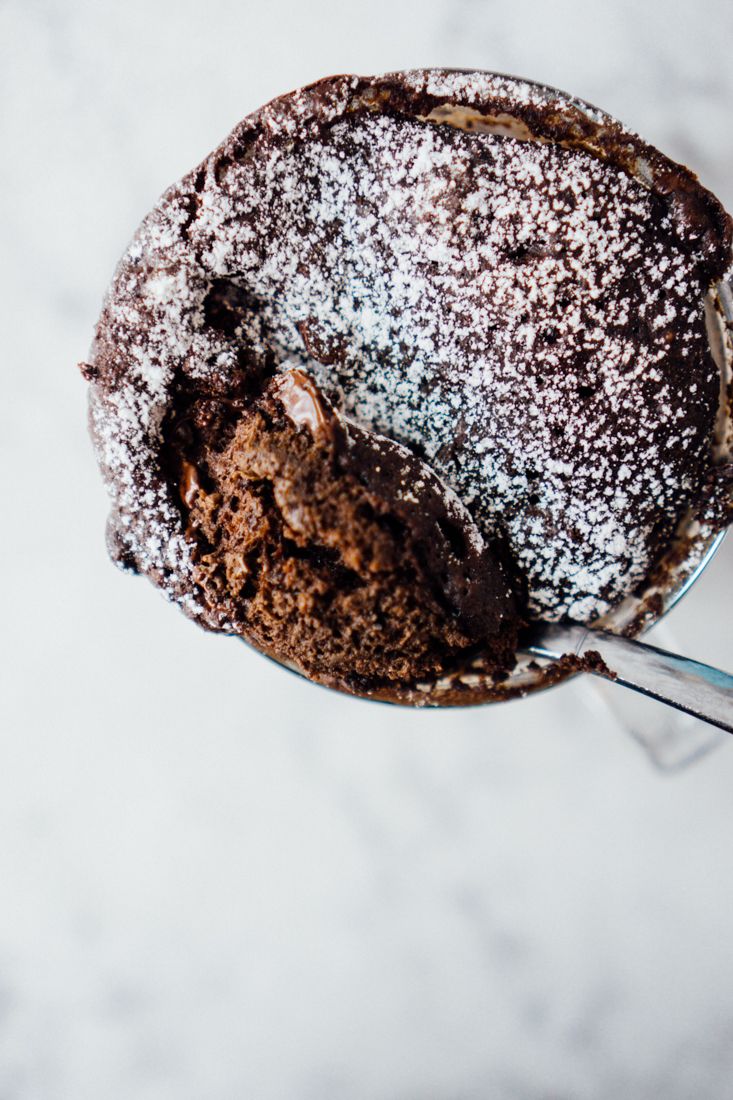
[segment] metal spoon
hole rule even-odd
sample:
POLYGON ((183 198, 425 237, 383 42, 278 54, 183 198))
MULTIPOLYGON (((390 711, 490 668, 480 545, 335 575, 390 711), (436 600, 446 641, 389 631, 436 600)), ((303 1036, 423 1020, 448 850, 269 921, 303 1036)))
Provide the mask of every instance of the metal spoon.
POLYGON ((569 652, 580 658, 590 652, 598 653, 607 667, 589 668, 588 671, 665 703, 733 734, 733 675, 701 663, 628 638, 574 624, 559 624, 536 623, 531 626, 523 640, 522 649, 536 656, 556 659, 569 652))

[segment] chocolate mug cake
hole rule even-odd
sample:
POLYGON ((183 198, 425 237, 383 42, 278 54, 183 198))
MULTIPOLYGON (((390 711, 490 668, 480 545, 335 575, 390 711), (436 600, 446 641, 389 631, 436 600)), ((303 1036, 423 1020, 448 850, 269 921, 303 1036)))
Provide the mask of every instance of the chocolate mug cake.
POLYGON ((727 522, 727 484, 714 447, 722 377, 711 351, 704 303, 731 264, 731 218, 696 178, 606 115, 578 100, 527 82, 485 73, 428 70, 373 77, 336 76, 276 99, 244 120, 201 165, 167 191, 136 233, 108 291, 87 364, 92 435, 112 500, 107 542, 118 565, 147 576, 201 625, 243 638, 314 680, 357 694, 409 703, 472 702, 505 695, 522 625, 531 619, 597 621, 660 573, 683 520, 712 515, 727 522))

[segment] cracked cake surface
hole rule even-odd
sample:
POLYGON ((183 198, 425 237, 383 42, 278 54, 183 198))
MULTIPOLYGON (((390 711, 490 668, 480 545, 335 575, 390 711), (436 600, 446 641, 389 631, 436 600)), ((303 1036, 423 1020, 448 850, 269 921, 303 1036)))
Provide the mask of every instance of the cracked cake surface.
POLYGON ((730 263, 731 220, 694 176, 588 105, 528 83, 484 73, 420 71, 373 78, 333 77, 274 101, 243 121, 199 167, 166 192, 127 248, 106 298, 88 365, 92 434, 112 498, 108 543, 119 564, 145 574, 206 627, 234 632, 318 679, 364 693, 438 677, 464 659, 495 677, 507 671, 522 616, 591 622, 641 586, 662 557, 683 517, 701 507, 709 488, 720 379, 706 333, 704 299, 730 263), (381 454, 390 475, 376 476, 381 454))

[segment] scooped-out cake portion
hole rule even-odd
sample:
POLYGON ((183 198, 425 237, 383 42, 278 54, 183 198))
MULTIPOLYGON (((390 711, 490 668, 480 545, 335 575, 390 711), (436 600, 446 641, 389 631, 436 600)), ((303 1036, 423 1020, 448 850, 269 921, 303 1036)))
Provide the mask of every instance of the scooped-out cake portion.
POLYGON ((643 586, 665 558, 682 520, 709 506, 719 481, 712 443, 722 386, 706 329, 705 299, 731 263, 731 219, 697 179, 607 116, 571 97, 522 81, 488 74, 429 70, 374 77, 338 76, 283 96, 244 120, 199 167, 167 191, 135 235, 108 291, 88 363, 92 434, 112 498, 108 545, 120 565, 146 575, 203 626, 237 635, 315 680, 353 693, 411 703, 439 701, 468 702, 498 696, 513 665, 522 623, 534 618, 593 622, 643 586))
POLYGON ((235 632, 320 681, 346 690, 380 692, 440 676, 482 653, 482 667, 500 674, 512 669, 517 639, 518 615, 508 574, 479 532, 466 509, 425 464, 404 447, 342 421, 306 374, 296 369, 273 380, 258 399, 247 404, 223 434, 219 424, 211 439, 199 405, 190 410, 190 421, 200 441, 196 466, 181 456, 179 481, 189 537, 196 548, 192 578, 208 602, 225 612, 235 632))

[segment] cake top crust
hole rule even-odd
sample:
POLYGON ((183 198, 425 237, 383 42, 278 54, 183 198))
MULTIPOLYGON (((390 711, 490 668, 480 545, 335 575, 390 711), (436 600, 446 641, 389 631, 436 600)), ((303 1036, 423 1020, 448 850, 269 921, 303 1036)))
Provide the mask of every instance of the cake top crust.
POLYGON ((469 510, 484 539, 505 538, 524 583, 531 616, 592 621, 643 582, 685 514, 699 506, 711 462, 711 435, 719 400, 719 373, 708 348, 703 299, 730 264, 731 222, 717 201, 695 178, 594 107, 541 86, 493 74, 428 70, 375 77, 335 76, 275 100, 243 121, 199 167, 167 191, 134 236, 107 294, 86 373, 91 383, 90 415, 98 456, 114 501, 108 539, 118 562, 148 575, 201 622, 227 628, 193 585, 192 551, 176 490, 160 459, 172 410, 183 394, 236 403, 277 372, 304 371, 354 425, 412 449, 469 510))

